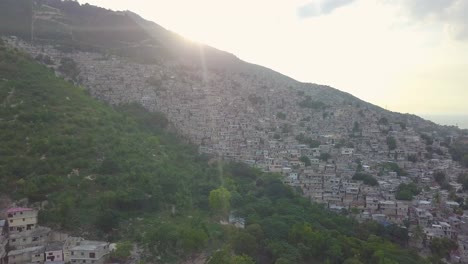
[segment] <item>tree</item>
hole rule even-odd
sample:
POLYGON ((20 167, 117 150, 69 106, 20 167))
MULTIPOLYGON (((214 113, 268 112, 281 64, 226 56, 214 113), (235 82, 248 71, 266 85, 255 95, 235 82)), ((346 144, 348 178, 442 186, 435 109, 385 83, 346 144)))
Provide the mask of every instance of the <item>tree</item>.
POLYGON ((216 189, 211 191, 209 195, 209 204, 210 206, 216 213, 227 214, 230 208, 230 204, 231 194, 226 188, 222 187, 216 189))
POLYGON ((239 256, 234 256, 231 261, 232 264, 255 264, 254 260, 250 257, 246 255, 237 255, 239 256))
POLYGON ((397 144, 395 138, 393 137, 387 137, 387 140, 386 140, 389 150, 395 150, 397 148, 397 144))
POLYGON ((418 195, 421 191, 422 190, 413 183, 405 184, 403 183, 399 185, 395 194, 395 198, 398 200, 406 200, 410 201, 412 200, 414 195, 418 195))
POLYGON ((233 256, 228 247, 225 247, 215 252, 214 252, 207 262, 207 264, 253 264, 255 263, 252 258, 246 255, 235 255, 233 256))
POLYGON ((276 115, 277 118, 280 119, 285 120, 286 118, 286 114, 282 112, 278 112, 276 115))
POLYGON ((418 160, 417 155, 413 154, 407 156, 408 161, 410 161, 414 163, 416 163, 418 160))
POLYGON ((118 215, 114 212, 112 210, 108 209, 100 212, 95 222, 96 227, 105 233, 108 233, 118 226, 119 222, 119 220, 118 215))
POLYGON ((449 184, 446 178, 445 172, 439 171, 434 174, 434 180, 440 185, 442 189, 451 190, 452 187, 449 184))
POLYGON ((207 243, 208 239, 208 235, 202 229, 198 228, 188 227, 183 227, 179 232, 181 246, 185 253, 192 253, 205 247, 207 243))
POLYGON ((431 251, 432 254, 439 259, 444 258, 449 256, 449 253, 453 250, 457 250, 458 246, 456 242, 447 238, 439 238, 435 237, 437 238, 433 238, 429 247, 431 251))
POLYGON ((250 256, 254 256, 258 248, 257 240, 255 237, 248 233, 244 231, 238 231, 233 237, 231 241, 231 244, 233 249, 236 254, 245 254, 250 256))
POLYGON ((264 236, 264 234, 262 228, 259 224, 252 224, 247 226, 246 231, 253 236, 258 240, 262 240, 264 236))
POLYGON ((385 117, 383 117, 379 119, 378 124, 381 125, 388 125, 389 123, 387 118, 385 117))
POLYGON ((328 153, 321 153, 319 157, 320 160, 325 161, 329 161, 327 160, 331 158, 331 155, 328 153))
POLYGON ((355 180, 363 181, 364 184, 372 186, 377 186, 378 184, 378 182, 372 175, 364 173, 356 173, 353 177, 352 179, 355 180))
POLYGON ((462 184, 464 190, 468 190, 468 173, 461 173, 458 177, 457 179, 458 183, 462 184))
POLYGON ((124 262, 130 257, 133 246, 131 242, 127 241, 123 241, 117 243, 115 251, 112 252, 111 257, 113 259, 117 261, 124 262))
POLYGON ((312 166, 311 165, 311 161, 309 157, 305 156, 301 156, 300 159, 301 162, 304 162, 306 167, 312 166))

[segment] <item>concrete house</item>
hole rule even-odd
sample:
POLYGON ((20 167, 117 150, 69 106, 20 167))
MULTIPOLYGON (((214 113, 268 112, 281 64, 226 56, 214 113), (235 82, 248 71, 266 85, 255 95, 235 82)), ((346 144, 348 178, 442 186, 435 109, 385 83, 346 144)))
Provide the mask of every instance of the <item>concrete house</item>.
POLYGON ((343 155, 350 156, 354 154, 354 148, 342 148, 341 150, 341 154, 343 155))
POLYGON ((36 263, 43 263, 44 261, 44 248, 43 246, 40 246, 36 247, 32 247, 24 249, 10 251, 7 256, 9 264, 15 264, 36 263))
POLYGON ((78 242, 78 244, 70 249, 70 259, 71 263, 86 263, 101 264, 105 262, 106 256, 110 253, 109 244, 108 242, 92 241, 84 240, 78 242))
POLYGON ((0 220, 0 229, 1 227, 0 236, 0 264, 3 264, 6 256, 6 246, 8 242, 7 235, 6 231, 5 233, 6 225, 6 221, 4 220, 0 220))
POLYGON ((31 230, 35 228, 37 224, 37 211, 33 209, 29 208, 11 208, 7 210, 8 224, 10 233, 20 232, 28 230, 31 230))
POLYGON ((46 264, 50 264, 60 262, 64 262, 63 249, 64 242, 53 242, 55 243, 50 243, 45 247, 45 251, 44 255, 45 261, 46 264))
POLYGON ((18 233, 14 233, 10 234, 9 239, 9 247, 16 249, 22 249, 30 247, 42 246, 48 242, 51 229, 46 227, 38 227, 32 230, 29 230, 18 233))

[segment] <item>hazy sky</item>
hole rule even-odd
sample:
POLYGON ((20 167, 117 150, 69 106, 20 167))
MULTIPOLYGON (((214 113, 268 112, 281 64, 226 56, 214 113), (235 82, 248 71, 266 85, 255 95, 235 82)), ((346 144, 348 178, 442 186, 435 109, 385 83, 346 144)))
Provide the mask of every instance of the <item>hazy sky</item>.
POLYGON ((244 60, 271 68, 301 81, 325 84, 350 93, 362 99, 394 111, 421 114, 468 114, 468 0, 229 0, 165 0, 80 0, 88 3, 116 10, 130 10, 190 39, 199 41, 234 54, 244 60))

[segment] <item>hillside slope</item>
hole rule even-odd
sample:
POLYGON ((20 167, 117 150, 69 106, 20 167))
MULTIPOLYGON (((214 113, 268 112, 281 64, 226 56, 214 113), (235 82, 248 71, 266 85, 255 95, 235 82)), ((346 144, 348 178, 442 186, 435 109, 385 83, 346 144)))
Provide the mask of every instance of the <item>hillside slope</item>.
POLYGON ((359 224, 342 216, 327 211, 321 206, 311 204, 284 186, 276 176, 261 173, 239 164, 210 164, 196 153, 193 146, 182 144, 165 127, 167 122, 160 114, 147 112, 137 105, 124 105, 114 108, 90 98, 84 90, 55 77, 52 71, 34 62, 27 56, 0 43, 0 140, 1 150, 0 168, 1 192, 9 194, 18 199, 26 197, 32 201, 49 201, 40 215, 41 224, 90 237, 136 241, 145 249, 145 256, 152 263, 157 255, 165 263, 179 262, 184 258, 202 252, 209 254, 217 249, 208 263, 250 263, 254 260, 259 263, 304 263, 319 262, 342 263, 346 260, 351 263, 423 263, 416 254, 402 249, 388 240, 404 245, 408 239, 403 230, 393 225, 385 228, 374 223, 359 224), (218 220, 227 216, 229 207, 245 218, 246 230, 218 224, 218 220), (231 199, 213 198, 217 192, 228 192, 231 199), (217 199, 221 199, 221 207, 215 206, 217 199))
MULTIPOLYGON (((216 75, 220 78, 230 78, 249 93, 254 94, 262 93, 261 87, 275 88, 272 92, 277 96, 284 96, 282 92, 304 92, 315 100, 334 105, 353 104, 370 110, 377 115, 388 118, 391 122, 404 122, 422 131, 429 131, 438 130, 446 134, 454 130, 439 126, 412 115, 404 115, 390 112, 363 101, 351 95, 327 86, 305 83, 301 83, 281 74, 260 66, 243 62, 231 54, 217 50, 211 47, 188 41, 176 34, 165 29, 153 22, 147 21, 136 14, 128 11, 122 12, 116 12, 87 4, 82 5, 74 1, 52 0, 6 0, 1 3, 4 8, 0 8, 0 35, 16 35, 37 45, 51 45, 60 50, 67 52, 89 51, 122 56, 134 62, 157 65, 166 68, 173 66, 186 70, 171 73, 178 73, 192 86, 203 86, 207 84, 197 80, 204 76, 216 75)), ((297 99, 284 102, 291 105, 299 103, 301 96, 297 99)), ((95 83, 87 83, 89 89, 96 89, 95 83)), ((359 119, 358 115, 351 119, 359 119)), ((269 113, 261 113, 265 116, 269 113)))

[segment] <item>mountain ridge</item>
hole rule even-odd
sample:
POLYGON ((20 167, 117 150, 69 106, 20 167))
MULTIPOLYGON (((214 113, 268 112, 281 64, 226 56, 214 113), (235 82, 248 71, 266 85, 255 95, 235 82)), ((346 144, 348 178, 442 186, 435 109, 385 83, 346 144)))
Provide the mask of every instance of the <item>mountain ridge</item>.
MULTIPOLYGON (((155 60, 166 60, 168 56, 172 57, 176 56, 191 63, 200 64, 200 50, 203 49, 205 66, 201 65, 200 67, 206 67, 215 69, 221 65, 223 68, 247 71, 252 67, 286 79, 293 80, 300 86, 305 86, 334 89, 332 90, 322 89, 322 93, 327 93, 331 96, 341 95, 351 100, 356 100, 380 111, 384 109, 356 97, 350 94, 329 86, 312 83, 302 83, 288 76, 263 66, 243 61, 231 53, 213 48, 206 45, 189 41, 177 34, 167 30, 154 22, 145 20, 137 14, 130 11, 115 11, 86 4, 81 5, 77 2, 73 1, 51 0, 21 0, 17 3, 22 3, 23 7, 29 6, 29 3, 35 3, 36 20, 43 12, 38 6, 49 6, 58 10, 65 14, 72 15, 69 28, 72 33, 66 33, 72 36, 74 44, 67 43, 63 45, 80 45, 80 33, 85 50, 87 45, 91 45, 90 50, 104 48, 104 52, 111 50, 116 53, 154 62, 147 54, 154 54, 155 60), (81 18, 74 22, 73 17, 81 13, 90 15, 99 13, 102 18, 93 22, 97 28, 86 28, 86 24, 81 30, 79 26, 73 26, 74 23, 86 21, 81 18), (94 41, 94 30, 104 29, 106 25, 110 25, 107 29, 115 28, 116 44, 107 37, 106 41, 94 41), (119 24, 108 24, 105 17, 109 17, 110 21, 119 21, 118 16, 123 17, 122 25, 131 25, 119 27, 119 24), (131 45, 137 45, 133 48, 122 46, 126 37, 131 45), (149 41, 149 45, 140 45, 140 41, 149 41), (102 46, 92 46, 97 43, 106 43, 102 46), (133 32, 134 37, 128 37, 129 31, 133 32), (129 24, 131 20, 135 25, 129 24), (332 91, 338 92, 334 95, 332 91)), ((54 44, 58 39, 41 39, 42 34, 48 36, 47 29, 44 33, 39 29, 39 33, 35 34, 37 39, 54 44)), ((397 119, 414 118, 416 115, 388 111, 388 115, 401 114, 397 119)), ((433 126, 434 122, 421 120, 419 116, 414 122, 429 122, 425 126, 433 126)), ((50 31, 57 32, 52 26, 50 31)), ((93 23, 87 20, 87 24, 93 23)), ((4 17, 9 19, 9 15, 4 17)), ((9 32, 4 30, 4 34, 9 32)), ((28 34, 19 34, 24 36, 28 34)))

